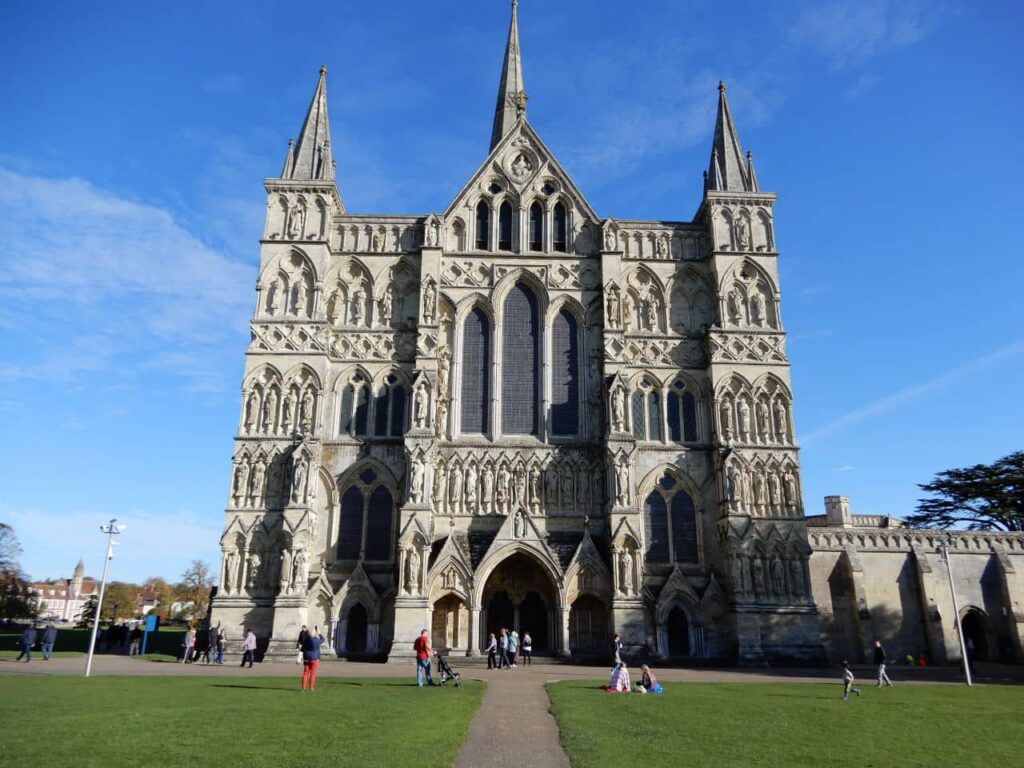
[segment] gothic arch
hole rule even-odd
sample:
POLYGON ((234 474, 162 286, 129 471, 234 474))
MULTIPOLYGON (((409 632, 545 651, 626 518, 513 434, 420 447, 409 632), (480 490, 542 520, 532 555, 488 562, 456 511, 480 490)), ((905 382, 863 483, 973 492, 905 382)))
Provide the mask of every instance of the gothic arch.
POLYGON ((539 541, 527 540, 518 540, 507 543, 488 553, 477 567, 473 595, 473 604, 482 605, 483 592, 490 576, 500 563, 515 554, 521 554, 533 559, 550 578, 554 592, 560 604, 564 607, 564 585, 560 565, 539 541))
POLYGON ((455 324, 460 327, 464 322, 467 315, 474 309, 480 309, 488 319, 491 324, 492 334, 495 321, 495 314, 490 300, 485 296, 479 292, 475 292, 459 301, 455 308, 455 324))
POLYGON ((393 499, 397 501, 401 496, 399 483, 388 466, 373 456, 365 456, 354 463, 336 477, 336 483, 339 493, 364 471, 369 468, 376 473, 385 487, 391 492, 393 499))
POLYGON ((508 295, 517 284, 522 283, 534 294, 538 304, 538 314, 541 319, 545 317, 550 303, 549 294, 541 279, 531 271, 520 267, 512 270, 498 281, 492 291, 492 304, 495 309, 495 321, 500 324, 503 320, 504 302, 508 295))

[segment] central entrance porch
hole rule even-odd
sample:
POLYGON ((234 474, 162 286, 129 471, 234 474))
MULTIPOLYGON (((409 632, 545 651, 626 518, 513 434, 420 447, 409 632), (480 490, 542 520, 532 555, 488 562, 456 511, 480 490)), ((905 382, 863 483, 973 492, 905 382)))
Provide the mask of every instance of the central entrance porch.
POLYGON ((559 605, 557 589, 549 576, 537 561, 525 554, 516 553, 501 562, 488 577, 482 593, 481 606, 481 628, 479 650, 486 650, 490 633, 498 637, 501 629, 516 630, 521 637, 528 632, 531 636, 534 654, 549 655, 558 652, 559 605))

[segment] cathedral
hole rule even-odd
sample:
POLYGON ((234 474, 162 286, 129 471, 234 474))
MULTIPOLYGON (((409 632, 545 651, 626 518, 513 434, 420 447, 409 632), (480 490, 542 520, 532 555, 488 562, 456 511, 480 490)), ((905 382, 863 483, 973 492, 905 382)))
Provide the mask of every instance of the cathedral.
MULTIPOLYGON (((949 657, 955 650, 938 573, 924 577, 916 555, 925 539, 892 521, 850 514, 847 500, 832 496, 827 516, 805 516, 774 238, 773 193, 761 190, 750 153, 741 148, 722 83, 702 193, 691 221, 633 220, 597 214, 528 121, 516 11, 513 3, 488 155, 444 209, 423 215, 350 214, 340 194, 328 122, 326 68, 322 68, 307 115, 278 176, 265 180, 268 199, 224 530, 220 582, 212 617, 235 635, 252 626, 270 658, 291 656, 300 625, 318 625, 338 656, 406 658, 423 627, 441 651, 475 657, 502 627, 531 632, 536 654, 567 657, 607 656, 612 634, 620 633, 626 652, 646 657, 752 663, 770 659, 820 661, 840 642, 863 654, 872 640, 871 606, 911 601, 918 609, 903 645, 949 657), (911 566, 875 581, 866 563, 876 551, 911 566)), ((1003 602, 1023 594, 1024 546, 1018 541, 1004 548, 1003 602)), ((1018 655, 1024 622, 983 606, 994 652, 1004 637, 1018 655)))

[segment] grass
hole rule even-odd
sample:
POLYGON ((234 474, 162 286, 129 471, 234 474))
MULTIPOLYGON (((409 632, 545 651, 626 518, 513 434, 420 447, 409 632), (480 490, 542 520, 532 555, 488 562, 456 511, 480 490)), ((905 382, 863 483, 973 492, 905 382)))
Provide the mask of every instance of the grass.
POLYGON ((419 689, 405 680, 321 678, 314 693, 300 693, 297 678, 49 677, 0 675, 0 761, 4 768, 82 766, 105 768, 232 766, 287 768, 293 766, 386 766, 390 768, 450 766, 466 736, 470 721, 480 702, 484 685, 469 680, 460 688, 419 689))
POLYGON ((665 695, 609 694, 599 689, 600 684, 576 681, 548 684, 552 712, 558 721, 562 743, 573 765, 586 768, 646 766, 814 766, 844 767, 915 766, 983 766, 1020 764, 1020 718, 1024 708, 1024 687, 921 685, 906 685, 880 690, 865 682, 862 696, 841 701, 841 684, 665 684, 665 695))
MULTIPOLYGON (((71 627, 59 626, 54 657, 69 657, 80 656, 87 652, 91 630, 71 627)), ((180 658, 184 629, 179 627, 162 627, 158 632, 150 633, 147 643, 147 657, 150 652, 171 655, 177 654, 180 658)), ((15 658, 20 652, 20 631, 0 632, 0 658, 15 658)), ((42 659, 38 644, 33 650, 33 661, 37 658, 42 659)), ((96 652, 105 653, 98 642, 96 652)), ((43 629, 38 629, 40 637, 43 629)))

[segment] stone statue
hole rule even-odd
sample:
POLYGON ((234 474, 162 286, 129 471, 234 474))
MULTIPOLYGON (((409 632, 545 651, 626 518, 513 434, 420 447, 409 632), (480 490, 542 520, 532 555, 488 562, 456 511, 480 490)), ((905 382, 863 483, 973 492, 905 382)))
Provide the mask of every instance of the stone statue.
POLYGON ((752 479, 753 493, 753 503, 759 509, 764 508, 766 500, 765 490, 763 477, 759 472, 755 472, 752 479))
POLYGON ((770 435, 770 417, 767 404, 762 401, 758 401, 756 408, 757 418, 757 431, 761 442, 767 442, 770 435))
POLYGON ((752 324, 759 327, 764 327, 767 323, 767 305, 764 297, 760 292, 756 292, 753 297, 751 303, 752 324))
POLYGON ((338 323, 340 314, 342 297, 339 291, 334 291, 331 295, 327 303, 326 312, 326 319, 332 326, 338 323))
POLYGON ((788 435, 787 416, 786 409, 781 399, 776 399, 774 405, 774 414, 776 439, 780 443, 788 443, 788 435))
POLYGON ((429 281, 425 287, 423 293, 423 300, 422 317, 424 322, 429 324, 433 321, 435 313, 436 295, 436 290, 432 281, 429 281))
POLYGON ((449 486, 449 511, 453 514, 460 512, 460 505, 462 498, 462 486, 463 480, 461 468, 456 465, 451 467, 450 471, 449 486))
POLYGON ((254 590, 259 582, 261 561, 259 554, 255 552, 251 552, 248 557, 248 575, 246 587, 250 590, 254 590))
POLYGON ((440 351, 438 358, 437 380, 438 384, 438 398, 441 399, 446 397, 448 393, 451 359, 451 354, 446 347, 440 351))
POLYGON ((277 564, 279 569, 278 579, 280 592, 285 593, 290 591, 292 571, 292 552, 288 549, 284 549, 282 553, 279 555, 277 564))
POLYGON ((526 506, 527 479, 525 469, 520 466, 513 475, 513 481, 515 496, 516 503, 526 506))
POLYGON ((358 326, 363 326, 365 319, 365 293, 361 287, 357 287, 353 292, 352 299, 352 308, 351 312, 352 324, 358 326))
POLYGON ((721 403, 719 407, 721 424, 723 435, 726 440, 732 439, 732 419, 733 415, 732 410, 731 403, 726 400, 721 403))
POLYGON ((643 311, 645 330, 649 331, 653 331, 658 329, 660 325, 658 321, 658 313, 660 302, 653 284, 648 287, 643 302, 643 311))
POLYGON ((740 482, 738 480, 736 468, 733 464, 729 464, 726 468, 726 473, 725 477, 726 483, 726 495, 727 501, 734 503, 741 500, 740 482))
POLYGON ((233 486, 233 494, 235 506, 240 506, 241 502, 244 497, 248 482, 249 465, 247 459, 243 458, 235 467, 233 486))
POLYGON ((506 506, 509 501, 510 485, 510 474, 505 464, 502 464, 498 472, 497 477, 496 499, 499 514, 506 512, 506 506))
POLYGON ((574 509, 573 485, 573 481, 571 469, 566 466, 560 476, 561 496, 561 509, 568 511, 574 509))
POLYGON ((621 552, 619 558, 619 579, 620 587, 623 593, 628 596, 634 594, 633 563, 633 559, 628 549, 624 548, 621 552))
POLYGON ((264 434, 273 434, 275 431, 275 424, 277 412, 278 397, 275 389, 270 389, 263 405, 263 430, 264 434))
POLYGON ((305 215, 304 208, 297 203, 294 203, 289 210, 289 215, 288 234, 291 239, 300 239, 302 235, 305 215))
POLYGON ((517 510, 514 517, 513 526, 513 532, 514 538, 519 539, 523 537, 524 533, 524 518, 522 512, 517 510))
POLYGON ((737 250, 745 251, 750 250, 750 228, 744 216, 737 216, 734 221, 734 229, 737 246, 737 250))
POLYGON ((518 180, 521 181, 527 177, 532 170, 532 165, 528 159, 524 154, 519 154, 511 166, 512 175, 518 180))
POLYGON ((539 511, 541 500, 541 496, 542 492, 540 482, 540 470, 535 466, 531 466, 529 473, 530 505, 530 509, 535 512, 539 511))
POLYGON ((740 397, 737 404, 737 426, 740 439, 745 442, 749 440, 750 436, 750 408, 745 399, 740 397))
POLYGON ((435 423, 435 433, 437 437, 442 439, 447 436, 447 426, 448 404, 446 399, 439 399, 436 406, 435 423))
POLYGON ((791 509, 795 508, 798 504, 798 492, 794 475, 792 472, 787 472, 784 479, 784 493, 786 506, 791 509))
POLYGON ((294 465, 292 481, 292 501, 299 503, 304 503, 308 476, 308 460, 304 457, 299 457, 296 461, 294 465))
POLYGON ((621 463, 616 467, 617 485, 617 504, 621 506, 626 506, 629 502, 629 469, 627 464, 621 463))
POLYGON ((293 559, 290 592, 302 591, 308 586, 309 557, 305 549, 299 549, 293 559))
POLYGON ((659 237, 656 241, 656 257, 659 259, 665 259, 669 258, 668 253, 668 239, 666 234, 665 236, 659 237))
POLYGON ((482 509, 485 514, 490 513, 492 504, 494 479, 493 471, 490 465, 486 465, 482 474, 482 509))
POLYGON ((371 248, 372 252, 377 252, 381 251, 382 246, 382 242, 381 235, 377 232, 373 232, 371 240, 371 248))
POLYGON ((308 433, 312 426, 313 414, 312 416, 313 404, 315 394, 311 391, 307 390, 304 394, 300 403, 300 423, 303 433, 308 433))
POLYGON ((406 591, 410 594, 418 594, 420 590, 419 584, 420 580, 420 557, 414 546, 409 551, 406 561, 406 570, 405 579, 406 591))
POLYGON ((765 580, 764 565, 761 558, 754 556, 752 563, 752 568, 755 592, 759 595, 765 595, 765 580))
POLYGON ((743 575, 743 564, 741 555, 737 554, 732 557, 732 584, 734 592, 741 594, 745 593, 743 575))
POLYGON ((794 559, 789 561, 790 573, 790 580, 793 596, 799 600, 805 599, 806 595, 802 564, 799 559, 794 559))
POLYGON ((617 238, 615 230, 610 224, 606 224, 604 228, 604 243, 606 251, 613 251, 617 250, 617 238))
POLYGON ((472 512, 476 510, 478 499, 478 477, 475 465, 471 464, 466 468, 465 475, 465 488, 464 497, 467 509, 472 512))
POLYGON ((742 325, 744 318, 742 307, 742 300, 737 291, 734 289, 729 291, 727 299, 727 311, 729 319, 734 325, 742 325))
POLYGON ((768 476, 768 487, 770 503, 773 509, 779 509, 782 505, 782 497, 780 481, 776 472, 770 472, 768 476))
POLYGON ((786 591, 784 566, 778 557, 773 557, 771 565, 771 570, 773 589, 776 595, 783 596, 786 591))
POLYGON ((393 302, 392 289, 389 285, 384 291, 378 302, 379 314, 379 323, 384 326, 389 326, 391 322, 391 318, 393 309, 393 302))
POLYGON ((622 298, 622 323, 624 331, 631 331, 634 314, 634 301, 630 293, 627 291, 622 298))
POLYGON ((427 225, 425 233, 425 243, 427 247, 436 247, 439 245, 440 235, 440 225, 437 219, 433 218, 427 225))
POLYGON ((284 397, 281 422, 283 432, 288 435, 291 431, 291 428, 295 402, 294 394, 290 390, 284 397))
POLYGON ((435 510, 439 513, 444 509, 446 498, 447 472, 443 465, 438 465, 434 471, 434 480, 432 493, 435 510))
POLYGON ((416 428, 421 429, 426 427, 428 404, 429 397, 426 390, 425 386, 421 385, 416 389, 414 409, 414 423, 416 428))
POLYGON ((295 287, 294 312, 295 316, 303 316, 306 312, 306 308, 308 295, 307 288, 303 280, 299 279, 296 283, 295 287))
POLYGON ((234 591, 236 583, 236 579, 239 562, 239 556, 234 549, 228 551, 225 558, 225 592, 230 593, 234 591))
POLYGON ((622 432, 626 432, 625 419, 625 393, 624 388, 620 385, 615 388, 613 393, 612 404, 612 413, 613 431, 622 432))
POLYGON ((252 506, 261 506, 263 501, 266 469, 262 461, 257 461, 253 468, 250 483, 250 489, 249 493, 252 506))
POLYGON ((423 494, 424 468, 422 460, 418 458, 412 461, 410 472, 410 498, 413 503, 418 504, 422 502, 423 494))
POLYGON ((607 318, 607 324, 610 329, 617 329, 620 323, 620 307, 617 290, 613 286, 609 291, 606 304, 607 318))
POLYGON ((270 284, 268 288, 267 306, 270 315, 276 315, 281 307, 281 302, 280 297, 282 288, 279 281, 275 279, 270 284))
POLYGON ((247 398, 245 421, 245 430, 248 435, 252 433, 259 414, 260 405, 259 400, 259 393, 254 389, 247 398))

